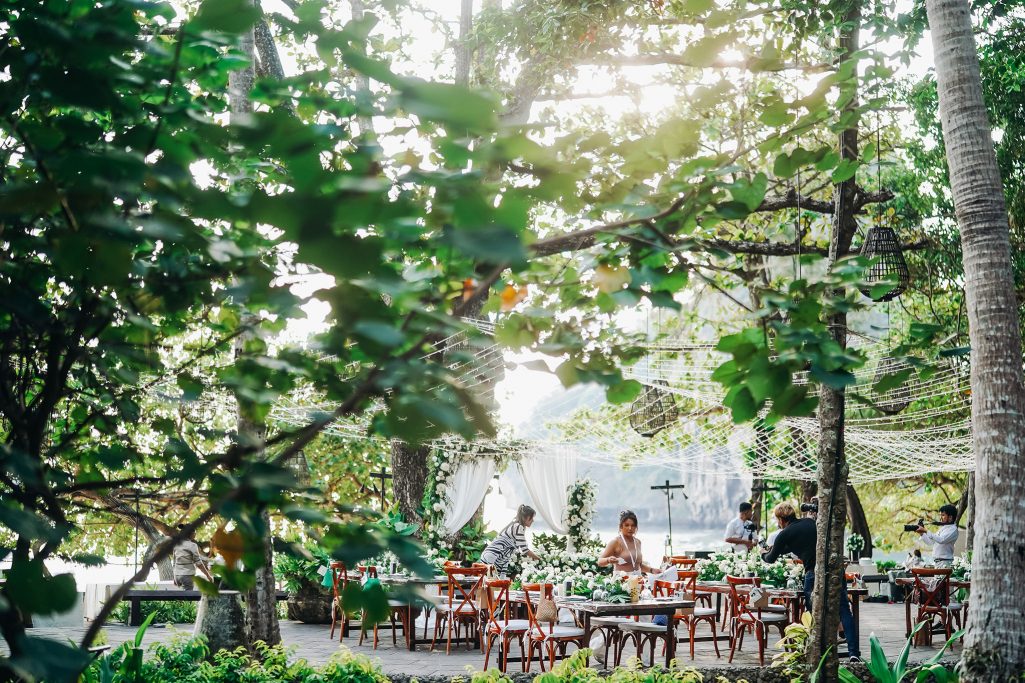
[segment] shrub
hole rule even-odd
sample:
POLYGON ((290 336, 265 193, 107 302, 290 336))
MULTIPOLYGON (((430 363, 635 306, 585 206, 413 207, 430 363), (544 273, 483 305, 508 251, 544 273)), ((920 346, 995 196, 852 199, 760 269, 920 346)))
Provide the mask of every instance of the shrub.
MULTIPOLYGON (((193 623, 196 619, 198 603, 191 601, 143 601, 140 606, 143 619, 155 614, 153 621, 157 623, 193 623)), ((130 606, 128 602, 120 602, 111 614, 111 620, 128 623, 130 615, 130 606)))

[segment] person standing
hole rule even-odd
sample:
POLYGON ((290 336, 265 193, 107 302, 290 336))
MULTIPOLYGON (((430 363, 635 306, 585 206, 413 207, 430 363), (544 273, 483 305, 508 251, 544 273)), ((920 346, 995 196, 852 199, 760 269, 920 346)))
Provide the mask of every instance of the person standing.
POLYGON ((507 574, 513 557, 518 554, 524 554, 537 561, 539 557, 530 550, 526 540, 525 529, 533 524, 535 516, 535 510, 528 505, 520 505, 517 511, 516 518, 505 527, 491 543, 485 548, 480 557, 480 562, 494 566, 499 573, 503 575, 507 574))
MULTIPOLYGON (((207 558, 201 553, 197 544, 193 538, 187 537, 178 541, 173 550, 173 564, 174 584, 185 590, 194 590, 194 579, 198 568, 211 583, 213 578, 207 567, 207 558)), ((185 525, 178 525, 179 530, 183 529, 185 525)))
POLYGON ((948 504, 939 508, 940 516, 939 528, 934 532, 930 532, 921 524, 915 531, 927 545, 933 546, 933 564, 937 567, 951 567, 954 556, 954 545, 958 537, 959 533, 956 523, 957 507, 948 504))
POLYGON ((724 539, 734 552, 746 553, 758 545, 757 527, 751 522, 753 515, 753 508, 750 502, 744 501, 739 504, 738 516, 729 522, 725 530, 724 539))
MULTIPOLYGON (((815 519, 807 517, 799 519, 793 505, 787 501, 775 506, 774 513, 780 530, 771 548, 762 558, 767 563, 775 562, 779 557, 791 552, 798 557, 805 567, 804 584, 804 596, 807 608, 811 612, 816 554, 817 532, 815 519)), ((860 649, 858 631, 848 600, 846 578, 844 578, 840 605, 840 619, 843 627, 849 655, 853 659, 860 659, 860 649)))

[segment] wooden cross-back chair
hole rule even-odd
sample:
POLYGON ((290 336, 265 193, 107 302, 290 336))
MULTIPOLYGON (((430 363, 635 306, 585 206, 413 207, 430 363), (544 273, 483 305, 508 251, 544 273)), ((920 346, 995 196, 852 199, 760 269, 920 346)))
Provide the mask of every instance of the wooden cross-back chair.
POLYGON ((539 663, 543 672, 546 669, 544 656, 546 650, 550 668, 554 666, 557 649, 561 656, 565 656, 567 646, 572 643, 577 645, 578 649, 585 647, 585 630, 576 625, 572 626, 559 626, 557 612, 554 620, 542 622, 538 619, 537 608, 541 600, 553 600, 554 586, 550 583, 543 584, 522 584, 529 624, 527 636, 527 660, 524 671, 529 672, 535 649, 537 650, 539 663))
POLYGON ((915 624, 926 622, 926 626, 920 629, 915 636, 914 645, 931 644, 933 634, 940 626, 948 639, 951 637, 954 625, 960 629, 962 604, 950 601, 950 582, 952 570, 948 568, 911 568, 911 573, 914 579, 914 585, 909 598, 905 603, 906 619, 906 636, 910 636, 915 624), (913 625, 910 616, 912 602, 916 607, 916 613, 913 625))
POLYGON ((730 624, 731 648, 729 662, 732 663, 735 651, 741 647, 744 634, 749 629, 753 631, 758 642, 760 664, 764 666, 764 655, 767 639, 767 626, 776 626, 779 630, 782 638, 788 620, 786 615, 778 612, 763 612, 762 607, 751 603, 749 592, 737 590, 739 586, 761 587, 761 578, 726 576, 730 591, 730 597, 733 611, 730 624))
POLYGON ((450 655, 453 625, 455 625, 457 640, 462 627, 467 627, 467 639, 471 634, 476 638, 479 619, 479 606, 476 601, 478 593, 488 572, 487 566, 471 567, 467 568, 446 565, 443 569, 447 577, 447 590, 446 599, 435 607, 435 626, 430 650, 434 650, 443 623, 447 625, 446 646, 446 653, 450 655))
POLYGON ((340 561, 332 561, 329 566, 332 576, 332 588, 333 592, 331 610, 331 627, 329 638, 333 639, 334 630, 339 621, 341 622, 339 642, 342 642, 349 629, 350 621, 342 602, 342 596, 349 580, 348 574, 345 563, 340 561))
MULTIPOLYGON (((514 640, 519 644, 521 653, 525 652, 524 637, 531 626, 529 619, 509 619, 510 606, 509 593, 511 579, 486 579, 485 584, 485 604, 480 606, 484 610, 486 622, 485 627, 486 631, 483 638, 485 651, 484 670, 487 670, 491 651, 496 640, 501 638, 502 644, 501 657, 499 661, 499 669, 504 673, 507 668, 509 647, 514 640)), ((521 667, 525 669, 525 660, 521 667)))
POLYGON ((717 657, 721 657, 718 647, 717 618, 717 612, 715 608, 708 606, 697 606, 700 594, 697 590, 698 571, 680 571, 678 575, 678 581, 655 581, 654 592, 655 597, 671 596, 678 592, 685 595, 696 603, 694 609, 678 613, 673 618, 678 622, 682 622, 688 629, 690 644, 690 653, 693 660, 695 651, 695 633, 697 624, 704 622, 708 623, 712 631, 713 643, 717 657))
MULTIPOLYGON (((393 645, 397 645, 397 627, 401 625, 404 635, 406 629, 414 627, 406 623, 408 614, 407 605, 403 602, 389 599, 389 622, 393 641, 393 645)), ((371 565, 357 565, 357 568, 365 579, 379 579, 379 572, 378 567, 371 565)), ((379 642, 379 624, 375 623, 373 627, 373 649, 377 649, 379 642)), ((362 627, 363 622, 367 621, 365 612, 361 614, 361 627, 358 644, 362 645, 367 630, 362 627)))

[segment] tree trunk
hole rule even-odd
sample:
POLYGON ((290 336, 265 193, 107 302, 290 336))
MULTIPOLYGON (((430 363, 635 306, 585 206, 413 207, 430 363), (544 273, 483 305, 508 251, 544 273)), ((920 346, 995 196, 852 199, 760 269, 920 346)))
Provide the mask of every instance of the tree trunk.
MULTIPOLYGON (((807 650, 809 667, 814 671, 823 659, 819 683, 833 683, 838 680, 838 657, 835 645, 838 628, 843 571, 845 567, 843 538, 846 515, 846 495, 848 472, 844 444, 845 391, 822 384, 820 388, 820 402, 818 412, 820 433, 817 469, 819 508, 817 519, 817 541, 812 612, 814 623, 807 650)), ((855 178, 836 184, 834 196, 834 211, 829 256, 830 265, 849 253, 852 238, 857 228, 855 215, 857 187, 855 178)), ((859 0, 854 0, 847 8, 843 25, 848 31, 839 38, 840 55, 839 64, 852 59, 858 50, 861 17, 859 0)), ((858 156, 858 130, 856 123, 839 135, 839 151, 842 159, 856 160, 858 156)), ((829 322, 832 335, 841 347, 846 347, 847 329, 847 315, 841 311, 831 314, 829 322)), ((857 106, 856 93, 847 106, 848 110, 857 106)))
POLYGON ((873 551, 872 537, 871 532, 865 512, 859 496, 854 486, 848 483, 846 491, 847 516, 850 521, 852 533, 858 533, 864 540, 864 545, 858 557, 872 557, 873 551))
POLYGON ((972 612, 962 658, 962 681, 1018 681, 1025 666, 1025 630, 1021 623, 1021 603, 1015 598, 1025 580, 1025 527, 1021 522, 1025 508, 1025 391, 1018 306, 1015 298, 1007 211, 982 91, 969 5, 965 0, 926 0, 934 50, 940 114, 955 210, 961 233, 971 355, 972 427, 976 469, 975 487, 977 519, 973 568, 972 612))
POLYGON ((270 540, 270 523, 269 514, 265 509, 261 515, 266 531, 263 541, 264 560, 262 566, 256 568, 254 586, 248 592, 246 598, 246 632, 248 636, 251 650, 256 642, 261 641, 269 645, 280 645, 281 639, 277 610, 275 578, 273 571, 273 553, 270 540))
POLYGON ((963 517, 966 531, 966 548, 969 552, 974 550, 974 530, 976 499, 975 489, 976 476, 973 472, 969 474, 968 484, 966 488, 967 503, 963 517))
MULTIPOLYGON (((752 480, 750 501, 752 506, 752 522, 757 526, 762 526, 762 512, 764 500, 763 498, 766 493, 763 489, 766 484, 765 480, 759 477, 753 477, 752 480)), ((764 539, 767 535, 760 532, 759 536, 764 539)))
MULTIPOLYGON (((245 633, 251 645, 260 640, 269 645, 278 645, 281 640, 277 615, 269 516, 265 509, 261 514, 265 533, 263 539, 263 564, 254 568, 255 584, 246 594, 245 633)), ((239 116, 254 112, 250 95, 255 78, 253 65, 246 68, 232 71, 229 75, 229 96, 231 119, 235 123, 239 116)), ((247 413, 246 406, 240 403, 237 424, 238 438, 244 442, 252 442, 262 445, 266 426, 253 421, 247 413)), ((252 28, 241 36, 239 48, 254 64, 256 55, 255 32, 252 28)), ((236 358, 243 354, 247 342, 253 339, 253 333, 247 330, 237 338, 234 347, 236 358)), ((241 324, 247 326, 256 322, 252 316, 243 315, 241 324)))
POLYGON ((414 447, 407 443, 393 440, 391 447, 392 484, 394 496, 404 520, 410 523, 422 523, 420 509, 427 484, 429 447, 414 447))
POLYGON ((461 0, 461 5, 459 39, 455 52, 455 83, 466 87, 470 82, 471 52, 469 44, 469 35, 472 29, 473 9, 473 0, 461 0))

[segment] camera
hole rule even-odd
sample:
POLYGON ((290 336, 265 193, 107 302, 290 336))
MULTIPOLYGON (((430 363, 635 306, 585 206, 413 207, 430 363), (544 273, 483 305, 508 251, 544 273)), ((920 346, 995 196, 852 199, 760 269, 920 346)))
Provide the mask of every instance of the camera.
POLYGON ((924 519, 918 519, 917 523, 911 524, 907 524, 903 525, 903 531, 908 532, 916 531, 920 526, 924 526, 924 519))
POLYGON ((802 503, 800 507, 801 512, 805 512, 817 513, 819 509, 818 502, 810 502, 808 503, 802 503))
POLYGON ((749 520, 744 522, 744 526, 743 527, 745 531, 750 532, 756 532, 760 527, 752 521, 749 520))

